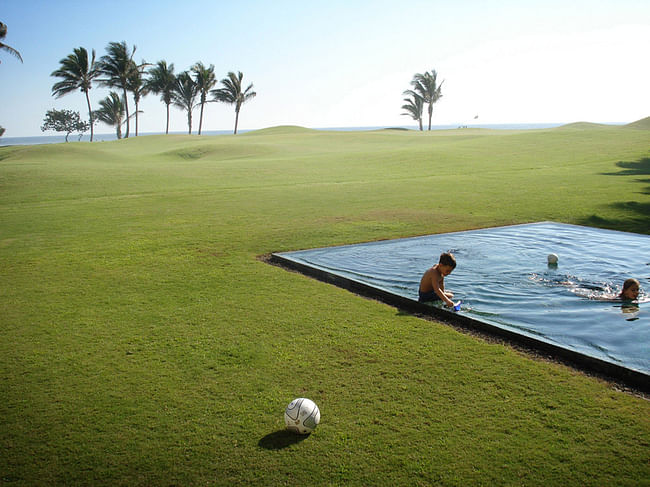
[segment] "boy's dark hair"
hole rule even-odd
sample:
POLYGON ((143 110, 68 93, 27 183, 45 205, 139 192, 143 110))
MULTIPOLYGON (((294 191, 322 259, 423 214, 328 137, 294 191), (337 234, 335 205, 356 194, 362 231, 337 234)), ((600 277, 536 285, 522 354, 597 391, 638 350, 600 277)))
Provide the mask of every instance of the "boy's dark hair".
POLYGON ((443 253, 440 255, 439 264, 440 264, 452 267, 453 270, 456 266, 456 261, 452 253, 443 253))

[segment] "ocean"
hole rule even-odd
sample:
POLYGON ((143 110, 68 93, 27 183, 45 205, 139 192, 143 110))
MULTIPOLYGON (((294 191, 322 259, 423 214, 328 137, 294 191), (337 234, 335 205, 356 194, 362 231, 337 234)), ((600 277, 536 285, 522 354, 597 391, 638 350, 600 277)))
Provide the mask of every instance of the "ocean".
MULTIPOLYGON (((50 144, 65 143, 65 136, 61 135, 51 135, 47 136, 17 137, 0 137, 0 146, 50 144)), ((463 125, 464 128, 481 128, 505 130, 524 130, 550 128, 564 125, 561 123, 520 123, 516 124, 479 124, 463 125)), ((389 128, 396 128, 412 130, 418 130, 417 126, 376 126, 372 127, 338 127, 316 128, 316 130, 351 131, 364 131, 379 130, 389 128)), ((116 135, 112 132, 107 134, 94 134, 94 140, 98 142, 103 141, 111 141, 116 140, 116 135)), ((204 131, 202 136, 211 136, 232 134, 232 130, 218 130, 214 131, 204 131)), ((90 138, 89 134, 84 134, 80 140, 78 135, 72 134, 68 138, 70 143, 81 141, 88 142, 90 138)), ((458 124, 453 125, 438 125, 432 126, 432 130, 447 130, 460 128, 458 124)), ((138 136, 161 135, 163 132, 155 132, 151 133, 142 133, 138 136)), ((244 133, 251 130, 240 130, 239 133, 244 133)), ((173 132, 173 134, 183 134, 187 132, 173 132)))

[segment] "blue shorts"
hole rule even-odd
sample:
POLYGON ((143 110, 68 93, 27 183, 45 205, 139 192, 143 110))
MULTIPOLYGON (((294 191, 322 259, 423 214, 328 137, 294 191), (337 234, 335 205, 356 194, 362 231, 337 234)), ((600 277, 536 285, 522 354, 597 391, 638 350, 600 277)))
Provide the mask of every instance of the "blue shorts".
POLYGON ((432 290, 433 291, 425 292, 419 291, 419 297, 418 301, 421 302, 441 301, 441 298, 432 290))

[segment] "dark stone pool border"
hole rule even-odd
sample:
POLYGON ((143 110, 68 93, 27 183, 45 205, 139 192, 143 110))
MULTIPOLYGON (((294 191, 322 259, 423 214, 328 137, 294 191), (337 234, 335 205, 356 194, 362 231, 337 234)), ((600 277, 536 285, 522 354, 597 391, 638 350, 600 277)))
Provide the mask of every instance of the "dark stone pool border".
POLYGON ((332 284, 360 295, 380 301, 404 311, 419 315, 430 316, 457 326, 491 336, 503 339, 511 343, 521 345, 526 348, 541 352, 584 371, 595 373, 645 393, 650 393, 650 375, 574 351, 478 320, 469 317, 463 314, 432 306, 370 286, 366 284, 340 276, 303 264, 282 256, 280 253, 272 253, 267 259, 270 263, 275 264, 287 269, 291 269, 326 283, 332 284))

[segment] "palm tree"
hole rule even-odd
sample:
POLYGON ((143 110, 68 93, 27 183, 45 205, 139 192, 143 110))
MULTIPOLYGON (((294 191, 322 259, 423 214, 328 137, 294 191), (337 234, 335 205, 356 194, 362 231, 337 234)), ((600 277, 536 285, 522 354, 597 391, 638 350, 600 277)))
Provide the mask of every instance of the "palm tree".
POLYGON ((163 60, 158 62, 155 66, 148 71, 149 77, 144 84, 150 92, 161 95, 161 99, 166 105, 167 118, 166 127, 166 134, 168 134, 169 128, 169 117, 170 113, 169 109, 173 99, 173 94, 176 81, 176 77, 174 74, 174 64, 167 65, 166 61, 163 60))
POLYGON ((187 71, 184 71, 177 76, 176 82, 173 95, 173 104, 182 109, 187 111, 188 123, 188 133, 191 134, 192 130, 192 111, 195 107, 195 100, 198 93, 197 86, 195 82, 187 71))
POLYGON ((87 50, 81 47, 73 49, 73 53, 60 60, 60 68, 51 73, 51 76, 63 79, 52 86, 52 95, 59 98, 78 89, 85 94, 88 109, 91 135, 89 140, 93 142, 94 132, 93 114, 89 97, 89 91, 92 87, 93 80, 99 75, 95 62, 96 54, 94 48, 92 51, 92 56, 89 63, 89 58, 87 50))
POLYGON ((98 120, 108 125, 115 126, 116 128, 116 134, 118 139, 122 138, 121 126, 123 125, 125 117, 125 105, 116 92, 111 91, 107 97, 99 102, 101 108, 94 112, 97 119, 98 120))
POLYGON ((234 72, 229 72, 228 77, 220 81, 225 86, 223 88, 210 91, 213 95, 215 101, 219 101, 235 105, 235 110, 236 116, 235 121, 234 134, 237 134, 238 121, 240 109, 242 104, 256 96, 256 92, 252 91, 253 87, 252 83, 242 92, 241 86, 243 75, 240 71, 236 76, 234 72))
POLYGON ((119 43, 115 42, 110 42, 106 49, 108 54, 104 56, 99 60, 98 69, 103 78, 98 79, 101 85, 106 87, 122 89, 123 95, 123 100, 126 116, 126 133, 125 138, 128 138, 130 133, 129 112, 127 93, 129 81, 137 67, 132 58, 136 50, 136 45, 131 52, 125 41, 119 43))
POLYGON ((140 65, 137 65, 135 70, 131 74, 127 81, 127 88, 133 95, 135 107, 135 136, 138 137, 138 125, 139 103, 142 97, 146 96, 149 92, 145 82, 144 81, 142 76, 144 68, 150 65, 143 61, 140 65))
POLYGON ((424 103, 424 101, 422 97, 416 93, 411 90, 406 90, 403 94, 412 96, 410 98, 406 98, 403 100, 407 103, 400 107, 407 112, 401 114, 404 115, 411 116, 413 120, 418 121, 419 125, 419 130, 423 131, 422 118, 424 103))
POLYGON ((23 60, 19 52, 15 49, 5 44, 1 41, 5 39, 8 30, 6 24, 0 22, 0 50, 6 51, 15 57, 19 59, 22 64, 23 60))
POLYGON ((437 85, 437 74, 435 70, 431 70, 431 72, 426 72, 423 74, 418 73, 414 75, 411 85, 414 87, 413 91, 420 95, 423 99, 424 103, 428 103, 428 130, 431 130, 431 123, 433 108, 433 104, 437 102, 442 97, 441 88, 444 81, 437 85))
POLYGON ((202 62, 197 62, 191 69, 194 75, 197 90, 200 96, 200 104, 201 108, 200 115, 200 120, 198 134, 201 135, 202 127, 202 123, 204 107, 207 101, 208 92, 216 85, 217 81, 214 71, 214 65, 211 64, 209 67, 205 67, 202 62))

